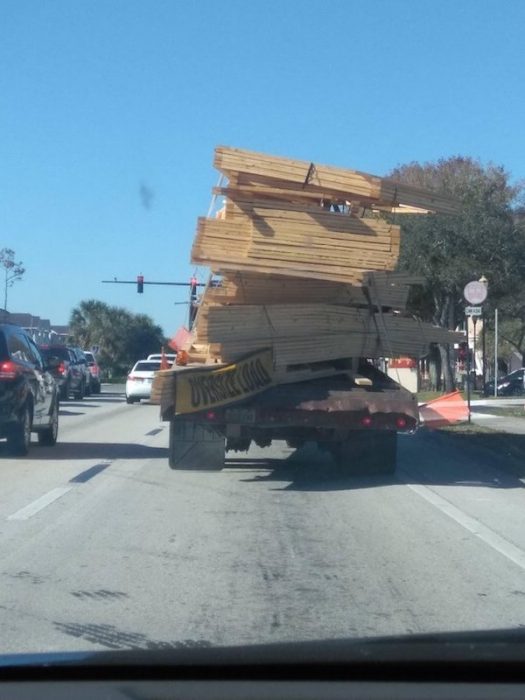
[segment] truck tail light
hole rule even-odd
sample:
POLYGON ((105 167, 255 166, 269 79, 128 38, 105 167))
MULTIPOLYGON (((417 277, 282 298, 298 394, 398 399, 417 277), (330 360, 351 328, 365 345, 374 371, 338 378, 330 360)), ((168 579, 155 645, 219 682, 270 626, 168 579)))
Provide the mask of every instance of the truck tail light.
POLYGON ((17 364, 11 361, 0 362, 0 379, 15 379, 21 372, 21 371, 17 364))

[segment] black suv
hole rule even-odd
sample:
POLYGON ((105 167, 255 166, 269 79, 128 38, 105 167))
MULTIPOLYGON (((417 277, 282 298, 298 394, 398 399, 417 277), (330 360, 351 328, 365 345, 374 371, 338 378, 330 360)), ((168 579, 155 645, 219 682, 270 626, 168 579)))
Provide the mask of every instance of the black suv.
POLYGON ((50 372, 51 366, 46 364, 36 344, 21 327, 10 324, 0 324, 0 437, 6 438, 11 452, 18 455, 26 454, 30 444, 31 432, 37 432, 39 443, 43 445, 55 445, 57 437, 58 429, 59 401, 58 387, 50 372))

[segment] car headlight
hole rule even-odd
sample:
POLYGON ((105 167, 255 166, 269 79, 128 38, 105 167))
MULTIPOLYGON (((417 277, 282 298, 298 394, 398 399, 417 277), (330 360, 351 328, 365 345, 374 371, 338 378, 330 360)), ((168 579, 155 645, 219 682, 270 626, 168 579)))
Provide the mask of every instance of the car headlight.
POLYGON ((504 382, 498 385, 498 389, 503 389, 509 387, 511 383, 511 382, 506 381, 508 382, 504 382))

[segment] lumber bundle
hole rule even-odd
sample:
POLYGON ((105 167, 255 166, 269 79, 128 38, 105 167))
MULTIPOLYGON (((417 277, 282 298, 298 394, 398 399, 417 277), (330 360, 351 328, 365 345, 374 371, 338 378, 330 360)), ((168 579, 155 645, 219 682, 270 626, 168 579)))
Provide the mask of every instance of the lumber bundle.
POLYGON ((279 275, 267 275, 237 271, 223 274, 220 286, 209 288, 206 293, 206 303, 239 304, 273 304, 282 303, 284 299, 289 303, 327 303, 344 305, 370 307, 370 294, 374 295, 378 307, 399 310, 405 309, 411 285, 422 283, 422 278, 398 272, 384 273, 379 272, 367 273, 362 285, 354 285, 323 280, 298 278, 279 275))
POLYGON ((436 213, 455 213, 457 209, 456 204, 447 197, 398 182, 353 170, 338 168, 300 160, 295 160, 227 147, 217 147, 215 153, 214 166, 230 179, 230 183, 242 188, 244 193, 257 194, 261 189, 286 190, 293 190, 293 194, 298 200, 301 190, 306 196, 313 195, 361 202, 366 205, 372 203, 382 207, 398 207, 405 205, 415 210, 432 211, 436 213))
POLYGON ((210 356, 219 358, 224 362, 235 362, 246 353, 263 348, 273 348, 276 369, 283 369, 288 365, 327 361, 345 357, 365 357, 374 358, 404 355, 418 357, 427 353, 429 344, 433 342, 459 342, 462 338, 462 333, 452 334, 447 330, 416 321, 412 318, 377 312, 371 315, 368 310, 341 305, 304 304, 247 305, 206 305, 201 311, 195 341, 209 348, 210 356))
POLYGON ((423 280, 395 270, 399 256, 400 227, 386 219, 382 211, 434 212, 449 214, 455 212, 455 203, 442 196, 361 172, 276 157, 220 146, 215 152, 215 166, 228 180, 227 186, 213 190, 224 198, 224 205, 214 218, 199 218, 191 255, 192 263, 207 265, 220 279, 220 284, 206 287, 187 349, 191 362, 214 363, 233 363, 248 353, 271 347, 277 376, 285 382, 286 372, 297 366, 321 364, 353 357, 425 356, 430 343, 458 342, 462 336, 408 317, 405 311, 410 286, 423 280))
POLYGON ((316 210, 295 208, 291 210, 272 206, 247 207, 242 214, 215 220, 200 218, 192 252, 192 262, 200 264, 207 264, 217 273, 233 270, 245 270, 257 273, 276 274, 360 284, 368 270, 393 270, 397 263, 399 252, 400 228, 379 219, 365 219, 323 211, 319 206, 316 210))

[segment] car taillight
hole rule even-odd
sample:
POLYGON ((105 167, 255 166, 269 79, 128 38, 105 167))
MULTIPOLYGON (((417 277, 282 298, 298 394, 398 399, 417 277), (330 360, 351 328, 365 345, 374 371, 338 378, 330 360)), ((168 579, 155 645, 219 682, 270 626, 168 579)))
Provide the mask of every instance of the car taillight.
POLYGON ((66 369, 65 365, 62 361, 58 367, 58 372, 63 375, 64 373, 65 375, 66 369))
POLYGON ((369 416, 363 416, 361 419, 361 424, 365 427, 370 427, 372 424, 372 418, 369 416))
POLYGON ((128 374, 127 379, 133 381, 135 378, 135 376, 131 374, 128 374))
POLYGON ((20 369, 17 364, 11 361, 0 362, 0 379, 15 379, 18 375, 20 373, 20 369))
POLYGON ((407 420, 404 417, 400 416, 396 419, 396 425, 398 429, 402 429, 406 428, 407 424, 407 420))

